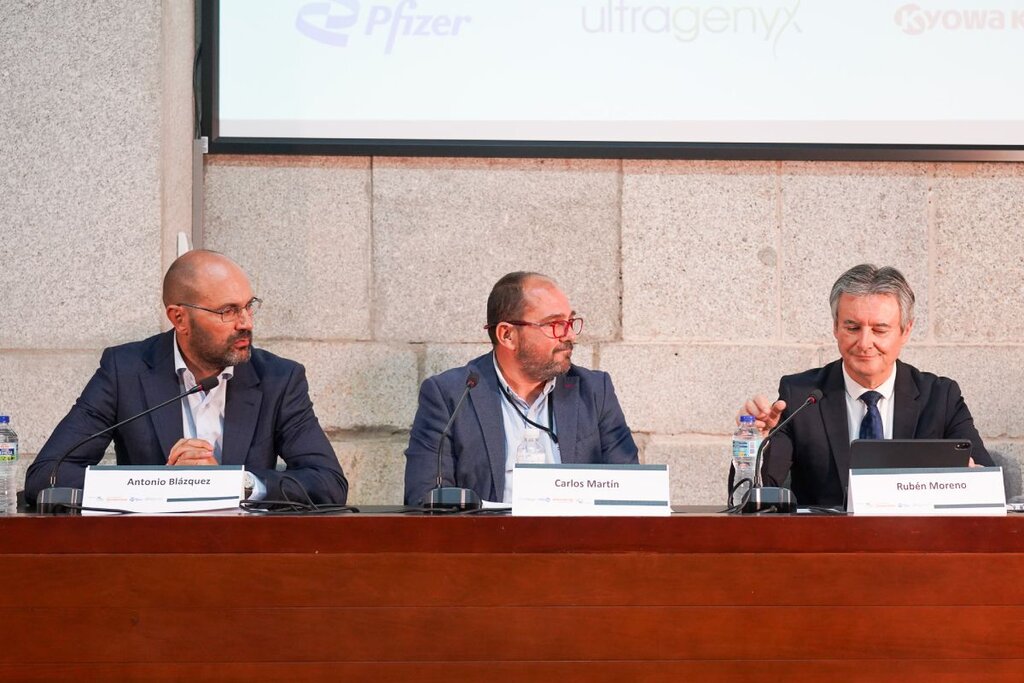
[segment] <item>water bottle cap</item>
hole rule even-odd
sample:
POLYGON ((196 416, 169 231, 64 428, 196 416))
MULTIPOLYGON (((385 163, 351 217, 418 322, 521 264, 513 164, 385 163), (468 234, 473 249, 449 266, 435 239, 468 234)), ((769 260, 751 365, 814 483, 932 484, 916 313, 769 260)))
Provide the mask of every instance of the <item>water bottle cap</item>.
POLYGON ((754 424, 755 420, 754 416, 750 415, 740 415, 740 424, 754 424))
POLYGON ((524 430, 524 439, 540 439, 540 430, 534 427, 526 427, 524 430))
POLYGON ((10 423, 8 422, 10 421, 9 416, 5 415, 0 415, 0 424, 10 423))

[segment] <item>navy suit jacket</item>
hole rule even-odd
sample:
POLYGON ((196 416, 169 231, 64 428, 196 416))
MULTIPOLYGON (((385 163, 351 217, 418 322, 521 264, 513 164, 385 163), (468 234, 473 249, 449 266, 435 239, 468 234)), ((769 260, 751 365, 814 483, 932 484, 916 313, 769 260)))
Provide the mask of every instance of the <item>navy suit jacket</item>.
MULTIPOLYGON (((841 359, 823 367, 784 377, 780 380, 779 397, 788 404, 783 419, 802 404, 814 389, 822 390, 823 398, 818 403, 807 407, 773 437, 766 449, 762 470, 762 479, 767 486, 782 486, 790 474, 792 491, 800 505, 841 506, 845 504, 850 458, 850 436, 847 417, 846 392, 841 359)), ((994 465, 976 428, 956 381, 921 371, 897 360, 894 391, 893 439, 964 439, 972 442, 972 457, 978 465, 994 465)))
MULTIPOLYGON (((501 404, 503 399, 491 353, 472 360, 467 366, 449 370, 424 381, 419 392, 419 403, 406 452, 405 504, 418 506, 437 483, 437 449, 441 433, 466 385, 471 370, 479 374, 479 383, 470 393, 452 424, 450 443, 442 449, 441 469, 444 485, 472 489, 485 500, 501 501, 505 486, 506 447, 501 404)), ((607 373, 572 366, 567 374, 558 377, 553 391, 555 424, 562 463, 638 463, 637 449, 607 373)))
MULTIPOLYGON (((345 503, 348 484, 334 452, 315 415, 302 365, 253 347, 250 361, 234 366, 234 374, 226 386, 222 465, 242 465, 267 485, 267 499, 282 499, 282 476, 286 474, 301 482, 315 502, 345 503), (278 454, 287 463, 286 473, 274 470, 278 454)), ((59 424, 26 473, 26 500, 32 505, 41 489, 48 487, 53 464, 79 440, 181 394, 173 356, 174 332, 170 331, 142 341, 105 349, 98 369, 67 416, 59 424)), ((172 447, 183 435, 181 402, 175 402, 80 447, 60 467, 57 485, 82 488, 86 466, 99 463, 112 437, 119 465, 164 465, 172 447)), ((290 499, 303 498, 295 485, 286 481, 284 487, 290 499)))

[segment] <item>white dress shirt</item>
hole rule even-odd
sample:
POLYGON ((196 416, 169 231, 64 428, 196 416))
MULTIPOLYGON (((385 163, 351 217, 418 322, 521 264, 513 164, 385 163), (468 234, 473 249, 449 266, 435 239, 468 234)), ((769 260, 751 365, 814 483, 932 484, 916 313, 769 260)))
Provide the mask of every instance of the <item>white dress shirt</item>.
MULTIPOLYGON (((523 440, 525 429, 529 426, 502 392, 499 396, 501 406, 505 439, 505 483, 502 502, 512 504, 512 475, 518 448, 523 440)), ((556 377, 549 380, 534 403, 530 405, 513 391, 505 379, 492 353, 492 358, 500 387, 504 389, 527 418, 540 425, 549 426, 557 435, 557 430, 552 412, 549 419, 549 397, 556 384, 556 377)), ((559 448, 546 431, 540 430, 539 442, 546 454, 545 463, 561 463, 559 448)))
MULTIPOLYGON (((225 405, 228 381, 233 377, 233 365, 223 369, 219 376, 219 384, 208 393, 200 391, 187 397, 182 402, 183 435, 187 438, 201 439, 213 444, 215 458, 220 463, 223 446, 223 440, 225 405)), ((194 388, 198 383, 192 372, 187 368, 180 351, 175 334, 174 354, 175 358, 175 368, 183 392, 194 388)))
MULTIPOLYGON (((185 438, 205 440, 213 445, 215 458, 219 464, 222 460, 226 396, 229 381, 233 376, 233 366, 228 366, 221 371, 218 385, 209 392, 200 391, 187 397, 182 402, 182 412, 183 434, 185 438)), ((182 393, 198 385, 194 375, 187 367, 184 361, 175 335, 174 353, 175 367, 182 393)), ((254 486, 248 500, 262 500, 266 494, 266 484, 253 474, 254 486)))
MULTIPOLYGON (((862 394, 871 390, 862 386, 850 377, 843 363, 843 372, 845 384, 849 434, 851 442, 859 437, 861 424, 867 412, 867 405, 859 399, 862 394)), ((893 439, 894 391, 896 372, 896 365, 894 364, 891 374, 881 385, 873 390, 882 395, 877 404, 882 421, 884 439, 893 439)))

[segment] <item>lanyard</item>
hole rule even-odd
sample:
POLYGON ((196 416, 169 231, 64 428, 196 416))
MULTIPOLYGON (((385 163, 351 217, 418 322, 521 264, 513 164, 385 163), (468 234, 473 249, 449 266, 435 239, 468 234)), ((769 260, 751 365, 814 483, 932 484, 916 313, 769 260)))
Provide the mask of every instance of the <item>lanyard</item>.
POLYGON ((499 383, 499 385, 505 398, 508 402, 526 423, 541 430, 549 435, 555 445, 558 445, 558 438, 553 429, 553 392, 550 392, 547 397, 548 417, 548 426, 546 427, 531 420, 524 414, 512 397, 509 391, 503 384, 499 383))

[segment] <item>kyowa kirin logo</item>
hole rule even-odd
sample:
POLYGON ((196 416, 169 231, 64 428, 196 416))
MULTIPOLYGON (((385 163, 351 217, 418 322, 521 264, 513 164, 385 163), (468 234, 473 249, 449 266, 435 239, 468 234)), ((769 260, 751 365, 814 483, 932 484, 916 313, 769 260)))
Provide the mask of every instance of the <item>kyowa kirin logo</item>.
POLYGON ((1013 10, 973 8, 969 9, 957 8, 947 8, 941 9, 927 8, 912 3, 901 6, 895 13, 894 21, 906 35, 920 35, 930 31, 941 30, 947 31, 1010 30, 1024 30, 1024 10, 1013 10))
POLYGON ((296 18, 296 29, 305 36, 324 44, 339 47, 347 46, 351 38, 385 39, 384 52, 390 54, 399 38, 450 38, 458 36, 472 18, 466 15, 433 14, 419 11, 417 0, 405 0, 364 4, 357 0, 321 0, 301 6, 296 18))

